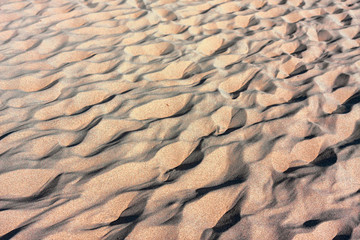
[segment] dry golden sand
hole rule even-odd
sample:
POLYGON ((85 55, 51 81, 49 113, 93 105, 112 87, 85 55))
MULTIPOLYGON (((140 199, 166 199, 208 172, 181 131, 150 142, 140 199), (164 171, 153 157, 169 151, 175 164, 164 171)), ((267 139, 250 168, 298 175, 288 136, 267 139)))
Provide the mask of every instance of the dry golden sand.
POLYGON ((332 1, 328 0, 218 0, 204 1, 182 0, 32 0, 0 0, 0 239, 31 240, 96 239, 163 240, 313 240, 360 239, 360 2, 355 0, 332 1))

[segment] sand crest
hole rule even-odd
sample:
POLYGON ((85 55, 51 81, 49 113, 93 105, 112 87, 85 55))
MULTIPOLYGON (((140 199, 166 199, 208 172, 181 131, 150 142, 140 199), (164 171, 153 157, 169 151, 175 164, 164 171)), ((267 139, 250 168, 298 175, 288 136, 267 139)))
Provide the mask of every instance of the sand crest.
POLYGON ((0 3, 0 239, 29 240, 100 239, 163 240, 313 240, 360 239, 359 201, 360 177, 360 50, 360 2, 356 0, 331 1, 327 0, 209 0, 84 0, 34 1, 13 0, 0 3))

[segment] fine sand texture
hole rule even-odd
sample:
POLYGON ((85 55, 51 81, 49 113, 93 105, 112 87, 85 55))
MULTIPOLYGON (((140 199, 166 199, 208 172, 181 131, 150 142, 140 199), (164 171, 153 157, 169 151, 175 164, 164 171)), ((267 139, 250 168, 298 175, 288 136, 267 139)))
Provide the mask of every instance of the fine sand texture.
POLYGON ((0 239, 29 240, 244 240, 360 240, 360 1, 353 0, 98 0, 0 0, 0 239))

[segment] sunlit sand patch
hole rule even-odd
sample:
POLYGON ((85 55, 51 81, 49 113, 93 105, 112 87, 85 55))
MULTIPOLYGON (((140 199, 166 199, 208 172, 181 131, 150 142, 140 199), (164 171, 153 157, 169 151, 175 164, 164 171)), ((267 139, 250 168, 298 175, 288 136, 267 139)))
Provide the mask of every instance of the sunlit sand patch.
POLYGON ((0 239, 137 239, 142 240, 183 239, 360 239, 358 212, 360 177, 359 125, 360 63, 359 56, 360 14, 358 1, 273 0, 213 1, 173 0, 94 0, 36 1, 1 1, 0 6, 0 162, 0 239))

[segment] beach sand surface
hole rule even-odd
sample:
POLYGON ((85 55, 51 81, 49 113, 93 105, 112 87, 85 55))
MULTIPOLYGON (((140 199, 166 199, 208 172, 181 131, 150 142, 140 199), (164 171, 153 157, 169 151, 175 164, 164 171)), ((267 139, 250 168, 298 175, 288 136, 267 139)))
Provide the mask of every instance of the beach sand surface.
POLYGON ((188 0, 32 0, 0 0, 0 239, 29 240, 99 239, 160 240, 319 240, 360 239, 360 2, 355 0, 332 1, 328 0, 212 0, 208 1, 188 0))

